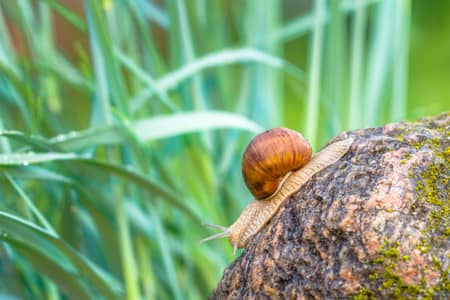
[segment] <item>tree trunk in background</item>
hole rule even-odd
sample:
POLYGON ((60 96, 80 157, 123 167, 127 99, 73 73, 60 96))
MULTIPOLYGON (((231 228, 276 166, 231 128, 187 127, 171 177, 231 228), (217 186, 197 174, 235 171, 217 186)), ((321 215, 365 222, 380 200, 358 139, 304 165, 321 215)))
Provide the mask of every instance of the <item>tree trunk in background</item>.
POLYGON ((286 201, 273 219, 250 242, 246 250, 226 269, 218 286, 211 296, 212 299, 272 298, 301 299, 406 299, 448 299, 450 295, 450 206, 449 202, 450 184, 450 113, 443 114, 413 123, 392 123, 380 128, 363 129, 340 134, 354 137, 355 141, 350 150, 341 160, 316 175, 296 194, 286 201))

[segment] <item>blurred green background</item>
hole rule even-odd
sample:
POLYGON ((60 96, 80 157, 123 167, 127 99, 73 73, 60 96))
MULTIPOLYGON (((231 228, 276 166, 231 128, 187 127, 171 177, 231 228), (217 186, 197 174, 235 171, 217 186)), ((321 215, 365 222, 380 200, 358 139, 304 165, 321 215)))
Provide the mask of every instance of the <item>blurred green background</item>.
POLYGON ((410 120, 450 110, 450 1, 370 0, 262 1, 152 0, 8 0, 0 3, 0 299, 205 299, 220 279, 225 267, 235 259, 227 240, 219 240, 200 245, 197 241, 213 232, 201 226, 202 222, 230 225, 251 198, 241 179, 240 159, 247 143, 255 134, 270 127, 285 126, 298 130, 310 141, 316 151, 335 135, 346 130, 382 125, 388 122, 410 120))

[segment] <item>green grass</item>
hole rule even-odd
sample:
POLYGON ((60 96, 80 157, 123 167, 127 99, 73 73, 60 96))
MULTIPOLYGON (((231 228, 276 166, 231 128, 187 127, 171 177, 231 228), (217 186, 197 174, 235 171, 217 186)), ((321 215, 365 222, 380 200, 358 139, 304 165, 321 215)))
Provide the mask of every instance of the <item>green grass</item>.
MULTIPOLYGON (((409 71, 410 57, 417 57, 413 32, 414 5, 409 0, 387 1, 325 1, 303 2, 293 9, 288 2, 251 0, 243 1, 163 1, 162 7, 148 0, 85 0, 78 3, 54 0, 0 1, 0 297, 7 295, 24 299, 203 299, 212 291, 226 266, 235 259, 226 239, 199 245, 198 240, 212 233, 200 223, 231 224, 251 198, 243 183, 240 172, 240 159, 247 142, 256 134, 270 127, 287 126, 301 131, 317 150, 333 136, 344 130, 380 125, 386 122, 412 118, 449 109, 446 98, 428 107, 427 99, 410 98, 408 80, 415 82, 422 74, 409 71)), ((429 89, 444 88, 448 80, 429 89)))

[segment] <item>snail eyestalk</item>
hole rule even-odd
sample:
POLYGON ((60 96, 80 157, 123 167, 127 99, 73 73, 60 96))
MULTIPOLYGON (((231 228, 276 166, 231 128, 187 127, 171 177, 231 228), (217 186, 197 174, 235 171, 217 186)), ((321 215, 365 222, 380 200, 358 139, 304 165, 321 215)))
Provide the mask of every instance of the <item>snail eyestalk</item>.
POLYGON ((227 227, 219 225, 206 223, 201 224, 204 226, 205 226, 220 230, 222 230, 222 232, 215 234, 200 240, 200 243, 203 243, 207 241, 221 238, 228 237, 231 235, 231 231, 227 227))
MULTIPOLYGON (((225 238, 230 238, 230 237, 232 233, 231 228, 219 225, 207 223, 203 223, 202 225, 216 229, 221 230, 223 231, 200 240, 199 242, 202 243, 212 240, 227 237, 225 238)), ((232 244, 233 250, 233 254, 236 254, 238 246, 238 244, 239 243, 230 241, 232 244)))
POLYGON ((224 226, 208 223, 202 223, 203 226, 205 226, 220 230, 226 231, 229 228, 224 226))
POLYGON ((200 243, 204 243, 204 242, 216 239, 227 237, 229 237, 231 233, 226 231, 224 231, 210 236, 200 240, 200 243))

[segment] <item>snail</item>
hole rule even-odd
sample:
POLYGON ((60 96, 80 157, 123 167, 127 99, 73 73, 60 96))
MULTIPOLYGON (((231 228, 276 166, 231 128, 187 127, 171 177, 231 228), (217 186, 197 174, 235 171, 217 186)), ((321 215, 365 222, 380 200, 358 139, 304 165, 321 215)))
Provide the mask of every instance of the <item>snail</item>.
POLYGON ((353 141, 352 137, 330 144, 311 158, 311 146, 299 132, 286 128, 274 128, 260 134, 251 141, 245 150, 242 161, 242 172, 245 183, 256 199, 249 203, 235 222, 230 227, 204 223, 204 225, 223 231, 203 239, 201 243, 217 238, 228 237, 235 253, 238 248, 245 248, 252 237, 264 227, 278 210, 282 203, 301 188, 315 174, 339 160, 349 149, 353 141))

